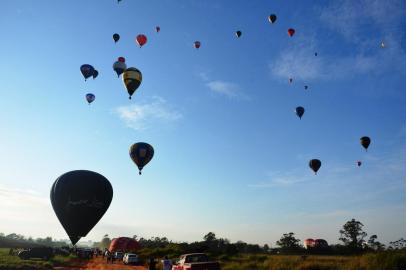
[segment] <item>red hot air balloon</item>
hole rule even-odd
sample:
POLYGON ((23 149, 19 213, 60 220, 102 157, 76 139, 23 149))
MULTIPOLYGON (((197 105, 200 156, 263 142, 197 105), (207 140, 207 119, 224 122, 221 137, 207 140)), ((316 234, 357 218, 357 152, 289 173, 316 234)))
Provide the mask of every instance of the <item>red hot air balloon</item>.
POLYGON ((118 251, 127 252, 134 252, 140 249, 140 244, 135 239, 127 237, 120 237, 118 238, 114 238, 111 243, 109 247, 109 251, 112 252, 118 251))
POLYGON ((160 32, 160 26, 156 26, 156 28, 155 29, 157 33, 160 32))
POLYGON ((304 247, 307 249, 314 248, 315 246, 315 240, 310 238, 305 240, 304 241, 304 247))
POLYGON ((118 60, 120 62, 125 63, 125 58, 123 57, 119 57, 118 60))
POLYGON ((197 49, 199 49, 201 45, 200 41, 195 41, 194 43, 194 47, 197 49))
POLYGON ((141 47, 146 44, 147 40, 147 37, 145 35, 141 34, 139 34, 136 38, 136 40, 137 44, 141 47))
POLYGON ((293 28, 289 28, 288 31, 287 30, 289 36, 291 37, 295 34, 295 30, 293 28))

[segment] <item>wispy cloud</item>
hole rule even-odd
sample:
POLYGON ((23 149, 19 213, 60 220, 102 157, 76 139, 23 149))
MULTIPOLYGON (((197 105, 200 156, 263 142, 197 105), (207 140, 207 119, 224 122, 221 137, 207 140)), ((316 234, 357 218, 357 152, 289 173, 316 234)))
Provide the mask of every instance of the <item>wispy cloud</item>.
POLYGON ((208 74, 207 72, 199 72, 197 75, 213 93, 214 93, 225 96, 229 98, 238 98, 247 99, 248 97, 241 89, 241 88, 237 83, 221 80, 212 80, 208 74))
POLYGON ((150 128, 150 125, 158 123, 170 123, 179 120, 184 116, 180 112, 174 109, 168 104, 166 100, 160 97, 153 97, 151 102, 141 102, 137 104, 125 106, 118 107, 115 111, 118 115, 125 123, 129 127, 136 130, 144 130, 150 128))
POLYGON ((266 178, 265 180, 254 184, 249 184, 248 187, 255 188, 264 188, 285 187, 290 187, 295 185, 296 184, 308 181, 310 180, 310 176, 304 176, 301 174, 296 170, 290 172, 284 173, 279 172, 267 173, 266 178))
POLYGON ((321 27, 325 27, 345 38, 347 43, 353 45, 353 51, 345 54, 338 52, 334 54, 314 56, 313 53, 322 42, 317 39, 317 35, 309 37, 298 37, 301 42, 293 43, 280 54, 270 65, 271 74, 275 77, 285 79, 292 77, 299 80, 329 79, 340 79, 370 73, 381 74, 394 71, 405 72, 406 68, 406 54, 401 45, 400 23, 405 12, 401 1, 393 0, 364 0, 360 1, 342 0, 337 1, 321 10, 319 18, 321 27), (381 40, 386 44, 385 48, 380 48, 381 40))

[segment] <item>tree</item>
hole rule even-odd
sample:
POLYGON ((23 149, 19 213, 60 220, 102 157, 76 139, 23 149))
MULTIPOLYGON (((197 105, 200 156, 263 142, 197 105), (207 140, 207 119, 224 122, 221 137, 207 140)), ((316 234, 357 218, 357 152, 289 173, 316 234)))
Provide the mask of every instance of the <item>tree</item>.
POLYGON ((290 249, 288 250, 296 249, 300 248, 299 241, 300 243, 300 239, 296 239, 293 232, 288 233, 284 234, 283 235, 280 240, 279 240, 275 243, 283 249, 290 249))
POLYGON ((109 248, 110 245, 112 240, 109 238, 108 234, 105 234, 102 239, 99 246, 102 249, 109 248))
POLYGON ((204 241, 208 242, 212 242, 216 240, 216 236, 215 233, 211 232, 210 232, 203 237, 204 241))
POLYGON ((390 244, 389 248, 392 249, 398 250, 399 249, 406 249, 406 240, 402 238, 396 241, 392 241, 388 244, 390 244))
POLYGON ((367 235, 367 233, 363 231, 362 227, 364 226, 361 222, 354 219, 350 220, 352 221, 348 221, 343 225, 343 229, 340 230, 340 236, 339 240, 343 242, 345 246, 346 246, 354 250, 361 250, 364 242, 366 241, 364 239, 367 235))
POLYGON ((377 240, 377 235, 371 235, 367 243, 369 248, 371 248, 371 249, 376 251, 380 251, 384 250, 385 245, 381 243, 378 241, 377 240))

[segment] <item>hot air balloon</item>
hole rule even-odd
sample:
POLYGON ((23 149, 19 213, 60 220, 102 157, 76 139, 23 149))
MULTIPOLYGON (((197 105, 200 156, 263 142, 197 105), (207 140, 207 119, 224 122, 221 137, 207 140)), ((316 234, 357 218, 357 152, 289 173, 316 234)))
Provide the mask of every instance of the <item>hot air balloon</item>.
POLYGON ((289 28, 288 30, 288 34, 291 38, 295 33, 295 30, 293 28, 289 28))
POLYGON ((89 103, 92 103, 95 99, 95 95, 91 93, 87 93, 89 94, 86 94, 86 99, 89 105, 91 104, 89 103))
POLYGON ((97 70, 94 70, 93 73, 92 77, 93 75, 93 79, 97 78, 97 77, 99 74, 97 70))
POLYGON ((141 142, 132 145, 129 152, 130 156, 134 163, 138 166, 140 176, 142 170, 144 166, 150 162, 154 155, 154 150, 152 146, 147 143, 141 142))
POLYGON ((125 63, 125 58, 124 57, 120 57, 119 56, 118 61, 121 62, 125 63))
POLYGON ((296 108, 295 111, 297 116, 301 119, 301 118, 303 115, 305 111, 306 110, 302 107, 300 106, 296 108))
POLYGON ((142 81, 142 73, 137 69, 133 67, 130 67, 124 71, 123 76, 122 76, 124 84, 129 94, 129 99, 131 99, 131 97, 140 85, 142 81))
POLYGON ((304 247, 307 249, 314 248, 315 244, 315 240, 310 238, 305 240, 304 241, 304 247))
POLYGON ((307 84, 306 86, 305 84, 304 89, 307 90, 308 88, 307 84))
POLYGON ((361 161, 357 161, 357 165, 359 168, 362 164, 362 162, 361 161))
POLYGON ((240 31, 236 31, 236 33, 235 33, 238 39, 242 34, 242 32, 240 31))
POLYGON ((199 41, 195 41, 194 43, 194 47, 197 49, 199 49, 201 45, 201 42, 199 41))
POLYGON ((364 136, 360 138, 360 141, 361 145, 365 148, 366 152, 371 142, 370 138, 366 136, 364 136))
POLYGON ((160 32, 160 26, 156 26, 155 29, 157 33, 160 32))
POLYGON ((319 248, 324 248, 328 247, 328 244, 326 240, 322 239, 316 239, 315 242, 315 248, 321 249, 319 248))
POLYGON ((123 0, 117 0, 118 4, 123 0))
POLYGON ((112 200, 113 194, 113 190, 109 181, 103 176, 95 172, 84 170, 78 170, 65 173, 56 179, 51 189, 50 196, 52 206, 56 215, 69 237, 73 245, 77 243, 81 237, 85 237, 98 222, 107 210, 112 200))
POLYGON ((385 46, 386 46, 384 42, 382 40, 381 44, 381 48, 385 48, 385 46))
POLYGON ((143 34, 139 34, 138 36, 137 34, 136 40, 137 44, 141 47, 140 48, 144 45, 145 45, 147 41, 147 37, 143 34))
POLYGON ((269 22, 273 24, 274 22, 275 24, 275 22, 277 18, 278 17, 274 14, 272 14, 268 16, 268 18, 269 22))
POLYGON ((85 82, 89 77, 93 76, 94 72, 94 67, 88 64, 85 64, 80 67, 80 70, 85 79, 85 82))
POLYGON ((140 249, 141 247, 139 243, 135 239, 127 237, 121 237, 117 238, 114 238, 111 242, 109 247, 109 251, 112 252, 120 251, 125 252, 134 252, 140 249))
POLYGON ((316 52, 313 54, 316 56, 318 56, 318 53, 316 52))
POLYGON ((120 61, 116 61, 113 65, 113 68, 115 72, 116 72, 118 77, 125 71, 127 67, 125 63, 125 62, 120 61))
POLYGON ((292 83, 293 82, 293 78, 289 78, 289 83, 292 83))
POLYGON ((120 38, 120 35, 116 33, 114 34, 113 35, 113 39, 116 44, 119 40, 120 38))
POLYGON ((316 175, 317 173, 317 172, 321 166, 321 161, 317 159, 313 159, 309 161, 309 166, 315 173, 316 175))

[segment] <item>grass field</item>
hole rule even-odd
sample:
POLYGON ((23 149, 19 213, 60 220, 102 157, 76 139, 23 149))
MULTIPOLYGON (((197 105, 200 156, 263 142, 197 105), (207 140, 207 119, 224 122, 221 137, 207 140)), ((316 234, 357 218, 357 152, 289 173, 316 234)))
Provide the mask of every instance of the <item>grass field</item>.
POLYGON ((5 248, 0 248, 0 270, 32 270, 36 269, 41 270, 46 270, 53 269, 54 266, 66 265, 76 258, 75 256, 63 256, 57 255, 48 261, 38 260, 40 259, 24 260, 21 259, 17 256, 13 256, 9 255, 9 249, 5 248))
POLYGON ((310 256, 304 257, 298 256, 268 255, 252 255, 228 258, 220 258, 221 262, 222 270, 406 270, 406 252, 381 252, 383 253, 371 254, 367 254, 360 256, 310 256))

